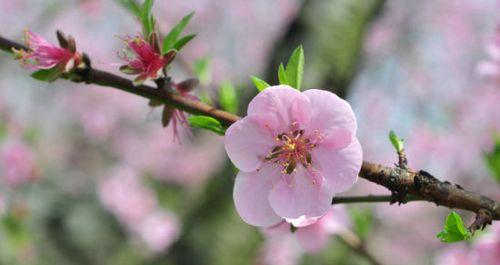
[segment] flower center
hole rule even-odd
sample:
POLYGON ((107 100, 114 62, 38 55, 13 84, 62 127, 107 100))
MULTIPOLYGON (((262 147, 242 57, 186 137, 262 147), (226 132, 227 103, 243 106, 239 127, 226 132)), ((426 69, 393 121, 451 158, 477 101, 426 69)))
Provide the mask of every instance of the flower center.
POLYGON ((291 131, 279 134, 276 137, 277 144, 264 159, 270 161, 279 165, 283 168, 282 172, 286 174, 290 174, 294 172, 298 164, 302 164, 306 168, 310 168, 312 163, 311 150, 317 145, 308 138, 304 136, 304 130, 300 129, 292 130, 291 131))

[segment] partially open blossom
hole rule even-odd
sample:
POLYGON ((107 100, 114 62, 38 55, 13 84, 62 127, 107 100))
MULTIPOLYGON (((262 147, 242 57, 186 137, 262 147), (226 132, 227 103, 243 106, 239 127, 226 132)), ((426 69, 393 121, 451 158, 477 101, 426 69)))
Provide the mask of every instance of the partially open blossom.
POLYGON ((34 156, 31 150, 25 144, 17 140, 6 142, 1 152, 1 159, 2 175, 4 183, 11 186, 18 186, 25 183, 35 180, 38 176, 37 167, 34 156))
POLYGON ((331 200, 334 194, 348 189, 355 184, 362 162, 362 149, 355 135, 357 126, 354 114, 349 104, 331 92, 314 89, 301 92, 288 86, 281 85, 267 88, 256 96, 249 104, 247 116, 230 126, 226 133, 225 147, 230 159, 240 171, 236 178, 233 195, 237 211, 244 221, 252 225, 267 227, 277 224, 284 219, 298 227, 308 225, 316 221, 327 213, 331 206, 331 200))
POLYGON ((69 37, 68 39, 60 40, 63 47, 58 47, 50 43, 38 35, 30 31, 25 31, 24 40, 25 44, 28 48, 28 50, 18 50, 14 49, 16 55, 23 65, 29 69, 33 70, 46 69, 50 69, 56 67, 62 71, 60 72, 67 72, 78 66, 83 62, 80 54, 76 52, 76 46, 73 38, 69 37))
POLYGON ((138 75, 134 82, 135 85, 139 85, 148 79, 154 80, 163 76, 163 70, 174 58, 177 52, 173 51, 167 52, 166 54, 162 55, 157 43, 156 37, 152 37, 150 42, 139 36, 134 37, 125 37, 124 41, 127 47, 119 56, 127 62, 127 64, 120 67, 120 71, 132 75, 138 75))

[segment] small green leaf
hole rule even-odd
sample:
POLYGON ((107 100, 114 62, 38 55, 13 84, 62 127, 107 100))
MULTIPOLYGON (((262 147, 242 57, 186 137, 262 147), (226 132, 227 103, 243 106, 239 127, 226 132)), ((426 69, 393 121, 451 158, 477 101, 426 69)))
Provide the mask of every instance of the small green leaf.
POLYGON ((140 18, 143 25, 143 33, 145 38, 149 38, 150 34, 154 31, 154 19, 152 13, 152 9, 154 2, 154 0, 145 0, 145 1, 142 7, 141 14, 140 18))
POLYGON ((452 211, 447 217, 444 226, 443 231, 439 232, 437 236, 442 242, 449 243, 461 241, 469 239, 471 236, 471 234, 464 225, 462 218, 456 212, 452 211))
POLYGON ((253 83, 256 87, 259 92, 263 91, 265 89, 270 86, 267 82, 259 78, 254 76, 250 76, 251 79, 253 83))
POLYGON ((224 135, 226 130, 219 121, 214 118, 207 116, 200 115, 196 116, 192 116, 188 117, 188 120, 191 127, 196 127, 206 129, 214 132, 220 135, 224 135))
POLYGON ((49 82, 49 83, 54 81, 58 79, 62 74, 62 72, 60 68, 58 67, 53 67, 55 68, 47 69, 43 69, 32 73, 31 76, 32 77, 35 79, 42 81, 49 82))
POLYGON ((404 148, 404 140, 397 137, 397 136, 394 131, 391 130, 389 134, 389 138, 393 146, 396 150, 397 152, 401 152, 404 148))
POLYGON ((219 100, 220 104, 223 109, 224 110, 233 113, 237 113, 239 104, 236 89, 231 82, 227 81, 224 81, 221 86, 219 90, 219 100))
POLYGON ((288 85, 288 83, 285 69, 282 63, 279 66, 278 72, 278 76, 279 82, 281 85, 288 85))
POLYGON ((301 45, 295 49, 292 54, 287 64, 285 72, 286 72, 287 81, 288 85, 289 85, 299 90, 301 89, 301 87, 303 76, 305 59, 304 54, 303 48, 301 45))
POLYGON ((164 39, 163 42, 162 52, 165 52, 173 48, 177 41, 177 40, 180 36, 180 35, 187 25, 193 16, 195 12, 191 12, 191 13, 181 19, 181 21, 176 24, 167 35, 164 39))
POLYGON ((196 37, 196 34, 193 34, 185 36, 180 39, 176 41, 173 48, 178 51, 179 51, 189 42, 195 37, 196 37))
POLYGON ((206 86, 210 84, 212 76, 210 59, 207 57, 196 60, 193 65, 193 69, 198 78, 203 86, 206 86))
POLYGON ((495 144, 492 150, 489 152, 485 154, 485 160, 487 164, 488 168, 489 168, 493 178, 498 182, 500 183, 500 136, 496 136, 495 140, 495 144))

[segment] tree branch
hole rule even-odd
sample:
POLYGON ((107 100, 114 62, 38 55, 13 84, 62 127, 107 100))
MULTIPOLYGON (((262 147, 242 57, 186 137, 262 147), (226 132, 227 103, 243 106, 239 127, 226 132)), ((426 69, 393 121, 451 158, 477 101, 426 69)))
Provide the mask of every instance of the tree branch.
MULTIPOLYGON (((481 215, 482 223, 486 223, 491 220, 487 220, 483 216, 490 216, 494 220, 500 220, 500 204, 490 198, 464 189, 458 185, 440 181, 425 171, 414 172, 410 170, 403 170, 398 167, 389 167, 364 161, 359 176, 389 189, 394 194, 403 194, 399 201, 401 203, 412 200, 426 200, 447 207, 468 210, 481 215), (404 198, 407 193, 417 197, 404 198)), ((115 88, 150 99, 157 100, 193 114, 198 114, 210 116, 220 121, 226 125, 230 125, 241 118, 238 116, 218 109, 199 101, 194 101, 168 91, 145 85, 135 87, 131 80, 97 69, 90 69, 81 73, 80 80, 73 82, 82 82, 115 88)), ((11 41, 0 36, 0 49, 11 52, 12 48, 19 49, 27 49, 24 45, 11 41)), ((395 201, 387 197, 373 196, 368 199, 364 199, 352 197, 343 199, 343 203, 364 201, 368 202, 395 201)), ((333 203, 340 203, 337 197, 333 203)))
MULTIPOLYGON (((334 197, 332 200, 332 204, 336 204, 357 203, 373 203, 386 202, 390 202, 394 199, 392 195, 368 195, 366 196, 350 196, 334 197)), ((405 197, 403 203, 409 202, 412 201, 423 201, 425 200, 417 196, 411 195, 405 197)))

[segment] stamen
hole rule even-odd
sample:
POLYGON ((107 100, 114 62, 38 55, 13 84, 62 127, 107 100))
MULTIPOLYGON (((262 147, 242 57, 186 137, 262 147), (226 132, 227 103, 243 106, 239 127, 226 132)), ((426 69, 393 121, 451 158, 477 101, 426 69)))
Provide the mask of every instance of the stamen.
MULTIPOLYGON (((305 130, 301 129, 294 129, 286 132, 278 134, 275 139, 279 145, 273 147, 273 148, 264 159, 271 162, 279 165, 282 169, 282 173, 286 175, 290 175, 295 172, 298 164, 299 164, 308 169, 312 167, 312 163, 311 150, 317 145, 313 142, 319 136, 319 131, 313 136, 313 141, 305 134, 305 130)), ((299 123, 295 122, 290 126, 297 128, 299 123)))

